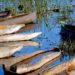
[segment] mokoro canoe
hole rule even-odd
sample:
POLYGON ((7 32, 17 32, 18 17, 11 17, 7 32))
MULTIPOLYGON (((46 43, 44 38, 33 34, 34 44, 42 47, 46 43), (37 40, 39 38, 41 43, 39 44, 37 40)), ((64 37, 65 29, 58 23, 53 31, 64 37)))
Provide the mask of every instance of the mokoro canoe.
POLYGON ((20 41, 25 40, 29 40, 36 37, 42 33, 40 32, 36 32, 34 33, 22 34, 14 34, 4 35, 0 36, 0 42, 4 42, 13 41, 20 41))
POLYGON ((0 35, 8 34, 17 32, 19 30, 26 25, 24 24, 19 24, 17 25, 10 25, 12 26, 8 25, 4 25, 0 26, 0 35))
MULTIPOLYGON (((27 59, 24 59, 26 60, 33 57, 36 57, 37 55, 43 54, 47 52, 52 52, 52 51, 59 51, 59 49, 56 48, 54 48, 50 50, 45 50, 45 51, 38 51, 28 55, 28 58, 26 57, 27 59), (32 55, 32 54, 34 54, 32 55)), ((8 69, 8 66, 6 66, 4 65, 4 73, 5 73, 5 75, 11 74, 12 75, 14 74, 14 75, 21 75, 16 73, 17 73, 9 69, 8 69)), ((57 57, 52 60, 51 63, 55 61, 55 59, 59 58, 59 57, 57 57), (54 61, 53 60, 54 60, 54 61)), ((11 59, 12 60, 10 64, 12 63, 13 60, 11 59)), ((3 64, 5 63, 3 62, 4 60, 2 62, 3 62, 3 64)), ((23 75, 26 75, 26 74, 23 74, 23 75)), ((15 59, 15 61, 17 60, 15 59)), ((8 62, 8 60, 7 61, 8 62)), ((9 65, 9 63, 8 64, 9 65)), ((0 61, 1 61, 1 60, 0 61)), ((17 63, 16 63, 17 64, 17 63)), ((22 64, 23 64, 23 63, 22 64)), ((11 65, 12 66, 12 65, 11 65)), ((44 66, 44 65, 43 65, 44 66)), ((10 67, 10 66, 9 66, 10 67)), ((22 75, 22 74, 21 74, 22 75)), ((35 75, 35 74, 34 75, 35 75)))
POLYGON ((60 64, 52 68, 47 70, 48 71, 43 72, 43 74, 41 75, 57 75, 64 71, 66 71, 68 74, 68 71, 74 70, 75 68, 75 58, 72 59, 66 62, 60 64))
POLYGON ((0 58, 3 58, 11 56, 16 52, 21 50, 23 47, 24 46, 15 46, 13 47, 0 47, 0 58))
POLYGON ((11 11, 1 11, 0 14, 0 19, 6 18, 10 16, 11 15, 11 11))
POLYGON ((56 52, 60 50, 57 48, 53 48, 49 50, 43 50, 37 51, 32 53, 19 56, 13 57, 8 58, 0 59, 0 65, 4 64, 6 69, 6 70, 11 69, 9 68, 13 65, 16 65, 18 63, 28 59, 32 59, 31 58, 36 56, 42 54, 49 52, 56 52))
POLYGON ((17 66, 13 66, 11 67, 11 71, 13 71, 19 74, 27 73, 38 69, 42 67, 43 65, 57 57, 61 55, 61 52, 56 52, 51 54, 50 54, 44 57, 38 62, 30 64, 21 64, 17 66))
MULTIPOLYGON (((34 71, 27 73, 22 74, 25 75, 43 75, 41 73, 49 68, 50 66, 51 65, 55 62, 59 60, 61 57, 60 55, 59 57, 57 57, 43 65, 42 67, 34 71)), ((24 63, 22 64, 26 64, 28 63, 24 63)), ((23 63, 18 63, 21 64, 23 63)), ((33 60, 33 59, 32 58, 32 60, 33 60)), ((29 61, 28 62, 29 64, 29 61)))
POLYGON ((14 41, 12 42, 0 42, 0 47, 7 47, 20 46, 41 46, 41 44, 37 42, 33 41, 14 41))
MULTIPOLYGON (((60 56, 53 59, 53 60, 44 65, 40 68, 34 71, 29 73, 19 74, 16 73, 11 71, 12 70, 6 70, 5 66, 3 65, 4 74, 7 75, 41 75, 40 72, 47 68, 47 67, 56 61, 59 60, 60 56)), ((25 62, 20 63, 20 64, 25 63, 27 63, 28 60, 28 62, 32 60, 34 58, 30 58, 32 59, 29 59, 25 62)), ((34 57, 35 58, 38 56, 34 57)), ((40 55, 39 54, 39 56, 40 56, 40 55)))
POLYGON ((68 38, 66 39, 74 39, 75 37, 75 26, 70 24, 61 24, 61 30, 60 35, 61 33, 62 39, 68 38))
POLYGON ((26 24, 27 23, 34 22, 35 21, 37 16, 36 17, 36 12, 32 12, 34 13, 26 14, 22 14, 17 16, 13 16, 5 19, 4 20, 0 20, 0 25, 8 25, 19 24, 23 24, 21 23, 26 24))

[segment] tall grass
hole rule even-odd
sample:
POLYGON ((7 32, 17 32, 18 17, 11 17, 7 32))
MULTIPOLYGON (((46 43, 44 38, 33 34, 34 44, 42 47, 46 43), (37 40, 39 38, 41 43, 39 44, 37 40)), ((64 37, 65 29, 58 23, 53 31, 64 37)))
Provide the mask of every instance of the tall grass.
MULTIPOLYGON (((49 12, 48 10, 52 10, 56 8, 58 8, 59 9, 61 14, 63 15, 61 16, 66 16, 70 18, 68 19, 71 19, 70 16, 71 18, 69 10, 71 9, 68 7, 66 7, 67 3, 69 0, 62 0, 62 3, 61 0, 1 0, 0 2, 3 2, 5 4, 1 5, 1 8, 4 10, 11 10, 12 11, 12 15, 17 15, 18 13, 22 13, 23 12, 28 13, 33 11, 37 11, 39 20, 43 19, 42 18, 42 15, 49 12), (62 7, 62 5, 63 5, 63 6, 62 7), (65 6, 65 7, 64 8, 64 6, 65 6)), ((71 4, 71 3, 70 2, 70 4, 71 4)))

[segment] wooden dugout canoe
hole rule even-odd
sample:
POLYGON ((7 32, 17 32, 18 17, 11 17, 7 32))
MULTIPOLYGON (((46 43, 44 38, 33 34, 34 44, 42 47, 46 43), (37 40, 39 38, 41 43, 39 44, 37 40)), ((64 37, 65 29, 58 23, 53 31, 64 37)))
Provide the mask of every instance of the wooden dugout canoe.
POLYGON ((0 47, 7 47, 20 46, 41 46, 41 44, 37 42, 33 41, 15 41, 13 42, 0 42, 0 47))
POLYGON ((0 25, 8 25, 19 24, 23 24, 24 22, 24 24, 32 22, 34 22, 35 19, 36 21, 36 12, 32 12, 34 13, 27 14, 23 14, 16 16, 10 17, 6 19, 2 20, 0 20, 0 25))
POLYGON ((0 19, 3 19, 9 17, 11 15, 11 11, 1 11, 0 14, 0 19))
POLYGON ((19 30, 26 25, 24 24, 20 24, 16 25, 4 25, 0 26, 0 35, 8 34, 17 32, 19 30))
POLYGON ((61 24, 61 29, 60 33, 61 35, 63 40, 70 39, 74 40, 75 38, 75 24, 69 23, 67 23, 62 21, 60 22, 61 24))
POLYGON ((27 72, 30 72, 36 70, 42 67, 42 66, 48 62, 61 55, 61 52, 52 53, 52 54, 47 55, 47 56, 43 57, 40 61, 32 64, 21 64, 21 65, 19 65, 14 68, 14 65, 13 68, 10 69, 13 69, 14 68, 15 72, 19 74, 27 73, 27 72), (16 67, 16 70, 15 70, 16 67))
POLYGON ((22 34, 13 34, 0 36, 0 42, 15 41, 28 40, 29 40, 36 37, 42 33, 40 32, 36 32, 34 33, 22 34))
POLYGON ((64 37, 69 37, 70 38, 74 37, 75 39, 75 26, 70 26, 72 25, 63 24, 65 25, 61 25, 61 33, 60 31, 61 35, 65 36, 64 35, 66 36, 64 37))
POLYGON ((13 55, 15 52, 19 51, 24 47, 22 46, 15 46, 13 47, 0 47, 0 58, 8 57, 13 55))
POLYGON ((19 56, 9 58, 5 59, 7 58, 3 59, 0 59, 0 65, 4 64, 6 69, 6 70, 10 69, 11 66, 23 61, 24 60, 25 60, 29 59, 38 55, 43 54, 48 52, 59 51, 59 49, 57 48, 53 48, 49 50, 42 50, 34 52, 30 54, 27 54, 19 56))
MULTIPOLYGON (((41 73, 45 70, 47 70, 49 66, 53 64, 55 62, 59 60, 61 56, 59 56, 57 57, 43 65, 42 67, 36 70, 29 73, 25 73, 22 75, 41 75, 41 73)), ((27 64, 27 63, 26 62, 26 64, 27 64)))
POLYGON ((75 69, 75 58, 73 58, 73 59, 63 63, 54 67, 50 69, 48 69, 48 71, 43 72, 43 74, 41 75, 54 75, 59 74, 64 71, 66 71, 68 74, 68 71, 73 70, 75 69))

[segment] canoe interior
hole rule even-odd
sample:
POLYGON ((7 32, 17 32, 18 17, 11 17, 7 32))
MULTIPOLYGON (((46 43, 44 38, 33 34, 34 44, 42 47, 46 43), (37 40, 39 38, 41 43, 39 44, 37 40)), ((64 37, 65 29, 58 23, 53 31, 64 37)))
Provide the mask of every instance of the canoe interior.
MULTIPOLYGON (((23 14, 19 14, 16 16, 12 16, 8 18, 1 19, 0 22, 4 21, 9 19, 16 18, 28 15, 31 13, 21 13, 23 14)), ((6 15, 5 17, 7 17, 6 15)))
POLYGON ((63 40, 68 39, 74 40, 75 38, 75 26, 67 25, 61 25, 61 33, 60 31, 61 37, 63 40))
POLYGON ((3 66, 4 74, 5 75, 19 75, 21 74, 17 74, 11 71, 7 70, 6 70, 4 65, 1 66, 3 66))
POLYGON ((9 70, 7 70, 4 68, 3 67, 4 71, 4 75, 27 75, 25 73, 21 74, 18 74, 13 71, 9 70))
POLYGON ((69 25, 65 25, 64 27, 69 30, 73 32, 75 32, 75 26, 69 25))
POLYGON ((19 33, 27 31, 35 28, 36 26, 34 22, 31 22, 24 25, 27 25, 16 32, 14 33, 19 33))
POLYGON ((11 16, 11 11, 4 11, 0 12, 0 18, 4 18, 9 16, 10 14, 11 16))

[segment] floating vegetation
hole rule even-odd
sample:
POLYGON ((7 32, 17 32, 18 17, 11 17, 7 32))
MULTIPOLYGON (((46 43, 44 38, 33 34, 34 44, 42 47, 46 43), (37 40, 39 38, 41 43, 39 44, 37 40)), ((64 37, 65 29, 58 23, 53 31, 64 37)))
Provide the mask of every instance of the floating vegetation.
POLYGON ((19 5, 18 8, 21 12, 22 11, 24 7, 22 6, 24 5, 19 5))
POLYGON ((69 40, 61 41, 60 45, 59 46, 60 49, 64 51, 64 54, 70 55, 68 56, 70 57, 74 56, 75 52, 75 41, 70 39, 69 40))

